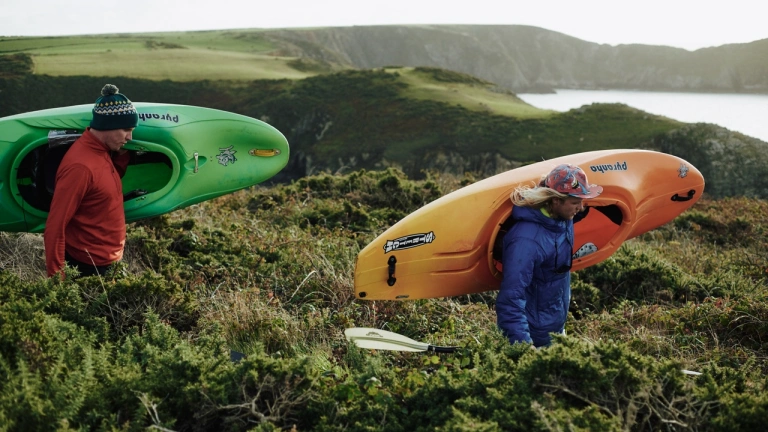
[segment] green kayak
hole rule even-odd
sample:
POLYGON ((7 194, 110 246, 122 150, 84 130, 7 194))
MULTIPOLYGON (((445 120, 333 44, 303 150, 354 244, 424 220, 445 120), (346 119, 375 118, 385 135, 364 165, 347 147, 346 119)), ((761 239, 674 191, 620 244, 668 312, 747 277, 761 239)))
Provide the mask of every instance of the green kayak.
MULTIPOLYGON (((139 113, 139 123, 133 134, 133 139, 123 147, 131 152, 131 160, 123 180, 126 222, 163 214, 251 186, 271 178, 287 165, 289 154, 289 147, 286 139, 277 129, 257 119, 214 109, 171 104, 133 103, 139 113)), ((93 104, 38 111, 0 118, 0 231, 17 232, 42 232, 52 200, 56 170, 65 152, 91 122, 93 104)))

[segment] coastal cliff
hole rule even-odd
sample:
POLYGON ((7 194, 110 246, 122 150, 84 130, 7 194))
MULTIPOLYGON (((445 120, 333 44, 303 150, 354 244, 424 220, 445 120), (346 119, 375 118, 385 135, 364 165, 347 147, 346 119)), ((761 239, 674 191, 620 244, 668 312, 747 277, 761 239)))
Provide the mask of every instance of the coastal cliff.
POLYGON ((425 25, 421 26, 388 26, 336 27, 312 29, 289 29, 265 31, 265 36, 274 42, 280 55, 295 56, 364 69, 392 66, 424 66, 441 68, 469 74, 494 83, 516 92, 550 92, 556 88, 581 89, 622 89, 711 92, 768 92, 768 40, 701 49, 694 51, 664 46, 632 45, 613 46, 585 41, 560 33, 530 26, 425 25))

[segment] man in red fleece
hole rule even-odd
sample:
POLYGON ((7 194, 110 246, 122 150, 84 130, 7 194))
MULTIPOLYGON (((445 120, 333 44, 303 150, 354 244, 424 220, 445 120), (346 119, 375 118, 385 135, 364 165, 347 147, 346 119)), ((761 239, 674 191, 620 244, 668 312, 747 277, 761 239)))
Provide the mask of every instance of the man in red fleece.
POLYGON ((65 261, 79 270, 82 276, 87 276, 106 273, 110 266, 122 258, 126 235, 121 178, 124 174, 129 161, 129 153, 122 148, 132 137, 132 133, 138 122, 138 114, 130 100, 119 92, 116 86, 107 83, 102 90, 102 96, 96 101, 90 126, 67 152, 57 171, 55 189, 51 206, 44 233, 47 272, 49 276, 58 275, 62 278, 65 261))

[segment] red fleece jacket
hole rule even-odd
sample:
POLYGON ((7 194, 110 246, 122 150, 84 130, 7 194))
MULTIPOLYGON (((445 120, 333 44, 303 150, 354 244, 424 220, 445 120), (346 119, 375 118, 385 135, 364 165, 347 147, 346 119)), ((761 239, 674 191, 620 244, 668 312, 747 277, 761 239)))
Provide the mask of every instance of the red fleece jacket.
POLYGON ((65 250, 76 260, 101 266, 109 265, 122 259, 126 235, 121 178, 125 173, 130 157, 128 153, 112 156, 108 148, 87 129, 67 152, 57 171, 55 190, 44 233, 47 274, 52 277, 64 267, 65 250))

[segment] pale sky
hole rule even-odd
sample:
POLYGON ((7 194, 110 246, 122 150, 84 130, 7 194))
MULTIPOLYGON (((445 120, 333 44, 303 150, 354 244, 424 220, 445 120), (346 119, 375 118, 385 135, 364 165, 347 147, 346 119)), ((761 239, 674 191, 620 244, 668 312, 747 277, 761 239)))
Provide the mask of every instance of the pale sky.
POLYGON ((588 41, 613 45, 634 43, 680 47, 690 50, 733 43, 743 43, 768 38, 768 27, 760 0, 647 0, 639 1, 605 0, 391 0, 381 1, 351 0, 123 0, 119 2, 103 0, 3 0, 0 6, 0 36, 57 36, 61 35, 259 28, 326 27, 404 24, 518 24, 535 26, 556 31, 588 41))

